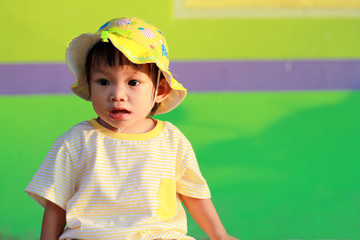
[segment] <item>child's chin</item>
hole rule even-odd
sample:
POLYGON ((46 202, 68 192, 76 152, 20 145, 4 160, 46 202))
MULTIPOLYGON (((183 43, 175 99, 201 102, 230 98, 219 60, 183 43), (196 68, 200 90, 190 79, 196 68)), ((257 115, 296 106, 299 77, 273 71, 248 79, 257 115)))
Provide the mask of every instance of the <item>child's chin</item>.
POLYGON ((104 127, 110 130, 114 131, 118 131, 118 129, 122 129, 123 127, 123 126, 119 124, 115 124, 111 122, 103 120, 102 118, 99 118, 99 123, 104 127))

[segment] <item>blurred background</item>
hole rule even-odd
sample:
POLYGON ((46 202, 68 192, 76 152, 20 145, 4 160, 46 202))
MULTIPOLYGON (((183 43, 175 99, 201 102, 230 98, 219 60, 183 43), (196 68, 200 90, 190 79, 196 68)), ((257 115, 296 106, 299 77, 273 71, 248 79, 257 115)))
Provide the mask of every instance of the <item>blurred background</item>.
MULTIPOLYGON (((178 0, 94 1, 60 0, 48 1, 0 0, 0 24, 1 28, 0 51, 0 122, 1 126, 0 151, 0 239, 39 239, 43 209, 23 192, 55 139, 76 123, 95 117, 91 104, 71 94, 70 85, 76 81, 64 63, 66 44, 75 36, 83 32, 94 32, 105 22, 115 17, 136 16, 147 20, 162 30, 167 38, 172 71, 180 82, 189 89, 189 95, 179 107, 170 113, 157 117, 175 123, 190 140, 196 152, 201 169, 210 186, 213 201, 225 226, 229 233, 244 240, 321 239, 360 239, 360 180, 359 175, 360 91, 360 0, 301 0, 297 1, 253 0, 178 0)), ((189 235, 199 239, 207 239, 206 234, 189 218, 189 235)))

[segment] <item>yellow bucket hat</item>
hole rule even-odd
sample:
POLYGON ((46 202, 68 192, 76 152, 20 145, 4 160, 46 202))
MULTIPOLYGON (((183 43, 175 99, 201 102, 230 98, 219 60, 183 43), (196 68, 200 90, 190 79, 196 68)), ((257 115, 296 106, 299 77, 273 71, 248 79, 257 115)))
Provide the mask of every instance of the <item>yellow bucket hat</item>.
POLYGON ((73 92, 82 98, 88 101, 90 100, 90 91, 88 86, 85 65, 87 55, 90 49, 98 42, 102 40, 106 42, 110 40, 112 44, 128 58, 132 62, 136 64, 155 63, 162 72, 171 87, 170 95, 161 103, 155 114, 160 114, 168 112, 175 108, 185 98, 187 91, 184 87, 173 78, 169 68, 168 47, 164 36, 161 31, 147 21, 137 18, 125 18, 116 18, 111 20, 106 23, 95 33, 84 33, 72 39, 66 51, 66 63, 75 76, 77 82, 71 88, 73 92))

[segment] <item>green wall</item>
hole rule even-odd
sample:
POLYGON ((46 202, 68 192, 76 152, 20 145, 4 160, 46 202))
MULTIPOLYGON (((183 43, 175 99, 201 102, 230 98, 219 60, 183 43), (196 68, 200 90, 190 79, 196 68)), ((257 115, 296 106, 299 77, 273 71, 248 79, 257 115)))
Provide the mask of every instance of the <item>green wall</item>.
POLYGON ((35 1, 13 0, 1 0, 0 5, 0 17, 2 36, 0 43, 0 62, 64 62, 64 49, 71 38, 80 33, 96 31, 103 23, 112 18, 123 16, 137 16, 148 20, 161 29, 167 37, 171 60, 202 59, 262 59, 355 58, 360 57, 360 30, 360 18, 333 18, 329 17, 281 18, 245 18, 221 19, 174 19, 174 1, 164 0, 138 0, 133 2, 119 1, 107 1, 103 3, 94 0, 82 1, 59 0, 53 1, 39 0, 35 1))
MULTIPOLYGON (((158 117, 170 121, 177 125, 191 141, 197 154, 201 169, 210 186, 215 204, 223 222, 230 233, 243 239, 359 239, 359 206, 360 196, 358 188, 360 181, 358 175, 360 154, 357 148, 360 131, 358 124, 360 120, 360 94, 356 92, 335 91, 330 92, 229 93, 225 94, 216 93, 190 94, 181 106, 172 112, 158 117)), ((14 239, 36 239, 40 231, 43 210, 29 197, 23 191, 42 161, 51 145, 57 137, 77 122, 89 119, 95 116, 90 104, 74 96, 59 95, 55 96, 22 96, 0 97, 0 104, 3 108, 0 123, 3 128, 0 149, 2 155, 0 180, 2 184, 0 230, 14 239)), ((199 239, 205 239, 205 235, 190 218, 189 225, 189 234, 199 239)))

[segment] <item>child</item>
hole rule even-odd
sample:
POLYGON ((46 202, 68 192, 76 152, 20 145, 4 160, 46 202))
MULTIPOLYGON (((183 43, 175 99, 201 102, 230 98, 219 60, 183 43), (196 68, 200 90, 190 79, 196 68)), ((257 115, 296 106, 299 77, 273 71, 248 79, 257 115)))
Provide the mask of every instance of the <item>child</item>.
POLYGON ((169 112, 176 107, 185 97, 186 89, 174 79, 168 69, 169 64, 167 44, 161 31, 143 20, 136 18, 121 18, 111 20, 101 27, 97 33, 91 34, 85 33, 73 39, 69 44, 66 54, 66 62, 78 81, 72 87, 73 92, 82 98, 91 102, 98 118, 79 123, 57 139, 34 177, 26 188, 27 193, 45 208, 41 234, 41 239, 47 240, 56 239, 193 239, 187 235, 186 216, 181 201, 199 225, 212 239, 234 239, 226 234, 210 199, 210 193, 206 182, 201 174, 190 143, 172 123, 152 119, 151 115, 169 112))

